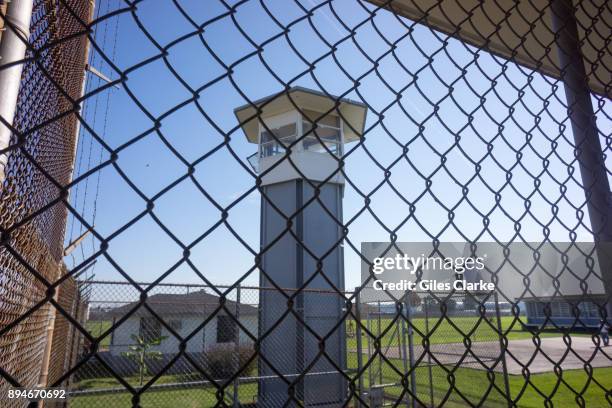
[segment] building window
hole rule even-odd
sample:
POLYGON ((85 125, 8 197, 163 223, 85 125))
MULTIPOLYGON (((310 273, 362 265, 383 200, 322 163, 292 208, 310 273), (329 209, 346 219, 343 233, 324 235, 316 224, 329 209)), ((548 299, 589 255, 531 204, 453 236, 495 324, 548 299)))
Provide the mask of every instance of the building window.
POLYGON ((305 110, 303 118, 303 132, 304 137, 303 142, 304 150, 322 153, 330 152, 335 155, 342 156, 341 145, 341 137, 340 122, 338 117, 333 115, 327 115, 325 116, 321 113, 305 110), (313 122, 316 123, 316 127, 313 131, 313 122))
POLYGON ((534 304, 530 302, 526 302, 527 316, 530 317, 535 317, 535 309, 534 304))
POLYGON ((237 337, 237 325, 234 319, 231 316, 223 315, 217 317, 217 343, 235 342, 237 337))
POLYGON ((161 337, 161 323, 155 318, 141 318, 140 321, 139 333, 140 337, 142 337, 145 342, 150 342, 161 337))
POLYGON ((593 302, 589 301, 584 301, 579 304, 580 314, 580 318, 595 318, 599 317, 599 312, 597 307, 593 302))
POLYGON ((539 318, 544 317, 546 317, 544 311, 544 304, 539 302, 535 304, 535 316, 539 318))
POLYGON ((560 301, 559 304, 559 315, 566 318, 571 316, 570 308, 570 304, 569 303, 564 301, 560 301))
POLYGON ((297 138, 296 123, 290 123, 290 124, 274 128, 270 128, 271 133, 267 130, 262 130, 260 137, 261 157, 267 157, 285 153, 286 147, 295 142, 296 138, 297 138))
POLYGON ((551 317, 561 317, 561 313, 560 302, 556 301, 550 303, 551 313, 551 317))

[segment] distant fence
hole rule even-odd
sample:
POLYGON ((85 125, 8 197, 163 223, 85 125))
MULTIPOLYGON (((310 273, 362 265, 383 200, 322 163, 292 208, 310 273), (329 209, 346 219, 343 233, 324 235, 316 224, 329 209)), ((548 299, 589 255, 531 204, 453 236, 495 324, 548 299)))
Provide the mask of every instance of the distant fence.
MULTIPOLYGON (((87 407, 119 406, 130 398, 119 378, 125 381, 136 391, 146 389, 146 406, 164 405, 174 397, 212 407, 217 403, 217 388, 228 381, 223 398, 228 406, 237 406, 257 402, 260 384, 279 379, 279 375, 269 375, 257 361, 257 342, 275 341, 267 347, 286 359, 290 357, 283 352, 287 341, 295 341, 305 346, 314 339, 307 333, 285 340, 267 335, 259 322, 261 296, 264 291, 281 295, 280 289, 260 287, 162 283, 155 285, 139 283, 141 288, 152 288, 143 302, 139 290, 128 282, 87 281, 87 299, 84 326, 93 337, 98 339, 98 354, 89 355, 87 340, 82 338, 79 368, 74 372, 69 386, 71 399, 79 407, 87 401, 87 407)), ((440 395, 434 395, 432 382, 443 366, 453 367, 460 362, 461 366, 505 372, 500 333, 502 315, 495 293, 442 295, 414 294, 409 312, 405 304, 400 318, 396 301, 356 302, 345 320, 340 338, 344 341, 343 376, 359 378, 358 393, 366 401, 380 389, 387 393, 386 399, 401 398, 403 372, 413 372, 413 378, 408 382, 414 393, 433 403, 440 403, 440 395), (471 332, 471 341, 479 344, 471 348, 462 343, 464 333, 471 332), (445 321, 439 324, 443 309, 445 318, 458 324, 458 330, 445 321), (423 338, 433 343, 430 347, 424 347, 423 338)), ((320 304, 337 298, 337 291, 305 290, 305 296, 316 296, 320 304)), ((338 375, 338 371, 313 368, 306 373, 307 378, 338 375)), ((300 326, 299 320, 283 318, 286 332, 300 326)), ((284 371, 283 377, 289 380, 301 377, 302 373, 284 371)), ((346 292, 343 301, 353 298, 355 292, 346 292)), ((281 289, 290 294, 294 289, 281 289)), ((460 402, 454 395, 450 400, 460 402)))

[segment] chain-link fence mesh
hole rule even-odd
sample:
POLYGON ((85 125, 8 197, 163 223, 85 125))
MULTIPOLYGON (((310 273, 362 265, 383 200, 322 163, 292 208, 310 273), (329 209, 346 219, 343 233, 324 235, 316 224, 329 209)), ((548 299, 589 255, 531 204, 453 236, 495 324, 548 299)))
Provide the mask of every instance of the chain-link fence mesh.
MULTIPOLYGON (((140 305, 140 294, 131 284, 122 282, 88 281, 87 318, 82 322, 91 335, 101 338, 98 354, 100 360, 90 360, 75 371, 71 404, 75 406, 119 406, 129 404, 132 396, 104 366, 109 366, 134 388, 140 388, 155 376, 161 375, 143 400, 144 405, 164 405, 180 399, 185 405, 213 406, 217 404, 217 388, 213 383, 225 385, 223 401, 228 405, 257 403, 259 387, 270 381, 278 381, 279 377, 272 368, 282 371, 288 378, 298 378, 302 373, 296 370, 287 354, 286 338, 307 348, 313 337, 306 333, 296 334, 301 324, 295 319, 284 320, 282 336, 264 335, 264 326, 260 321, 260 298, 276 294, 280 296, 296 290, 239 286, 235 288, 192 284, 159 284, 149 293, 146 305, 140 305), (253 345, 259 340, 263 349, 272 350, 265 361, 258 361, 253 345), (223 307, 215 290, 228 291, 223 307), (178 353, 184 341, 185 356, 178 353)), ((303 296, 315 296, 323 304, 335 303, 338 296, 336 292, 304 290, 303 296)), ((328 367, 320 365, 311 369, 305 378, 327 378, 338 374, 328 367)), ((82 351, 87 352, 87 344, 83 344, 82 351)), ((310 315, 313 319, 325 317, 310 315)))
MULTIPOLYGON (((62 274, 61 267, 67 208, 61 204, 71 177, 78 119, 73 113, 81 96, 81 85, 84 77, 86 34, 84 23, 89 19, 89 3, 78 1, 42 1, 34 1, 29 46, 23 68, 20 92, 13 124, 14 130, 10 143, 10 153, 0 196, 0 220, 3 244, 0 250, 0 314, 2 321, 0 339, 0 359, 3 372, 8 373, 0 388, 5 393, 8 382, 29 387, 37 386, 43 374, 54 380, 61 376, 67 367, 63 357, 69 355, 65 336, 74 331, 66 319, 58 319, 59 328, 55 335, 59 341, 52 346, 53 367, 48 367, 48 346, 53 333, 49 328, 56 310, 47 300, 53 299, 53 292, 48 291, 49 284, 57 281, 62 274)), ((76 295, 73 281, 69 279, 54 289, 61 293, 59 303, 70 314, 73 299, 76 295)), ((3 19, 4 30, 9 30, 10 22, 3 19)), ((22 403, 9 400, 8 405, 22 403)), ((1 118, 10 123, 11 118, 1 118)))
MULTIPOLYGON (((610 305, 611 266, 600 245, 585 255, 589 279, 566 270, 549 276, 547 297, 532 291, 533 269, 518 270, 519 296, 421 294, 419 302, 360 302, 361 284, 353 279, 362 259, 359 241, 444 241, 538 243, 612 240, 610 186, 611 125, 609 52, 611 11, 607 1, 515 2, 484 7, 479 3, 448 2, 332 0, 247 1, 97 1, 65 0, 35 0, 15 120, 1 118, 13 127, 0 199, 0 392, 11 386, 69 386, 71 406, 309 406, 323 398, 328 406, 560 406, 605 406, 612 403, 611 356, 600 338, 610 305), (472 17, 484 14, 488 26, 507 29, 510 60, 488 51, 493 34, 480 32, 472 17), (545 51, 529 57, 551 77, 521 65, 520 53, 531 51, 527 41, 545 51), (268 121, 269 110, 280 105, 295 112, 296 122, 268 121), (275 188, 279 170, 292 173, 291 195, 275 188), (317 153, 322 165, 306 168, 293 153, 317 153), (84 277, 94 270, 121 283, 92 282, 84 277), (601 48, 583 68, 580 47, 601 48), (327 100, 319 110, 304 107, 311 98, 327 100), (559 280, 570 277, 576 290, 566 294, 559 280), (459 41, 466 26, 476 32, 466 43, 459 41), (298 258, 299 268, 286 267, 284 256, 298 258), (255 156, 242 134, 259 144, 255 156), (192 285, 165 285, 181 279, 199 283, 192 285), (441 32, 429 27, 445 15, 441 32), (597 94, 588 93, 597 77, 597 94), (521 27, 506 26, 518 17, 521 27), (261 210, 251 205, 260 198, 261 210)), ((5 2, 1 2, 2 23, 10 28, 5 2)), ((8 406, 25 406, 25 401, 10 401, 8 406)), ((538 246, 530 247, 537 265, 538 246)), ((498 270, 487 277, 496 284, 498 270)))
MULTIPOLYGON (((65 317, 58 312, 54 317, 52 326, 52 331, 49 367, 48 377, 47 381, 50 383, 58 382, 63 375, 76 361, 78 354, 78 344, 79 334, 75 326, 65 317)), ((85 305, 81 296, 81 289, 76 281, 72 278, 67 280, 60 286, 58 296, 58 303, 61 308, 66 311, 79 322, 83 322, 83 315, 85 305)), ((66 378, 60 384, 64 386, 68 385, 68 378, 66 378)))
POLYGON ((365 372, 362 379, 365 398, 370 401, 370 405, 383 405, 399 401, 411 406, 411 400, 404 390, 404 385, 427 406, 462 404, 464 399, 460 392, 469 392, 471 397, 486 401, 488 406, 505 405, 503 396, 508 394, 508 386, 503 379, 507 372, 504 359, 500 359, 503 342, 500 333, 502 326, 502 316, 510 316, 511 311, 498 302, 494 292, 484 293, 453 294, 433 292, 419 293, 414 291, 410 302, 402 304, 400 315, 404 319, 398 319, 398 303, 390 298, 386 301, 367 301, 357 306, 365 331, 357 326, 357 334, 361 339, 362 356, 358 366, 368 361, 372 362, 365 372), (445 379, 457 366, 498 374, 490 390, 478 388, 456 392, 444 385, 445 379), (404 373, 410 373, 408 380, 404 379, 404 373), (469 338, 469 343, 464 342, 465 337, 469 338))

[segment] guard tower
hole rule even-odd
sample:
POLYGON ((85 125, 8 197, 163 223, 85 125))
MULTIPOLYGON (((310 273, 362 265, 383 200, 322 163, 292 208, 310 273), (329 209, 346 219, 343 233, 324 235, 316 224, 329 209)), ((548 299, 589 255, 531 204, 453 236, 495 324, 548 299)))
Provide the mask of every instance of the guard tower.
POLYGON ((346 306, 344 297, 335 293, 322 274, 339 290, 344 291, 344 270, 341 240, 342 204, 344 178, 338 170, 345 144, 359 139, 363 132, 367 106, 350 100, 330 97, 316 91, 297 87, 279 95, 270 96, 236 109, 235 114, 240 122, 249 142, 257 144, 258 151, 248 159, 255 171, 261 175, 263 192, 261 204, 261 240, 262 256, 260 285, 263 289, 260 294, 259 329, 260 336, 274 328, 261 342, 261 356, 258 362, 259 375, 263 377, 259 384, 258 405, 262 407, 282 407, 291 395, 305 406, 340 407, 349 392, 346 382, 335 366, 346 370, 346 341, 344 324, 334 328, 341 319, 346 306), (306 290, 300 293, 290 290, 280 293, 270 280, 280 287, 290 289, 301 288, 307 281, 306 290), (317 337, 324 338, 325 355, 321 355, 311 368, 312 363, 320 354, 320 343, 317 337), (285 316, 289 298, 293 301, 292 313, 285 316), (319 187, 319 199, 309 203, 319 187), (289 225, 293 234, 286 232, 289 225))

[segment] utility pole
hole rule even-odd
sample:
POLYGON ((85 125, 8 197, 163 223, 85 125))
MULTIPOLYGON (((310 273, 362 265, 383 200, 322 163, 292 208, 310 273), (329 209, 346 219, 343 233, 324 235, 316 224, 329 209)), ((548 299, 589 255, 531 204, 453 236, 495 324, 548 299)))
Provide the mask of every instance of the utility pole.
POLYGON ((606 294, 607 318, 612 318, 612 267, 610 247, 612 240, 612 207, 610 187, 597 127, 583 58, 580 47, 580 42, 572 0, 554 0, 551 4, 554 30, 557 36, 556 40, 559 58, 559 67, 565 91, 568 113, 574 137, 577 160, 579 164, 583 187, 585 191, 588 213, 606 294))
POLYGON ((8 152, 3 151, 9 147, 12 132, 9 126, 13 124, 22 72, 24 63, 19 63, 25 57, 30 31, 30 23, 33 5, 33 0, 13 0, 8 3, 4 20, 4 30, 0 44, 0 95, 3 95, 0 99, 0 186, 5 181, 5 169, 8 159, 8 152))

